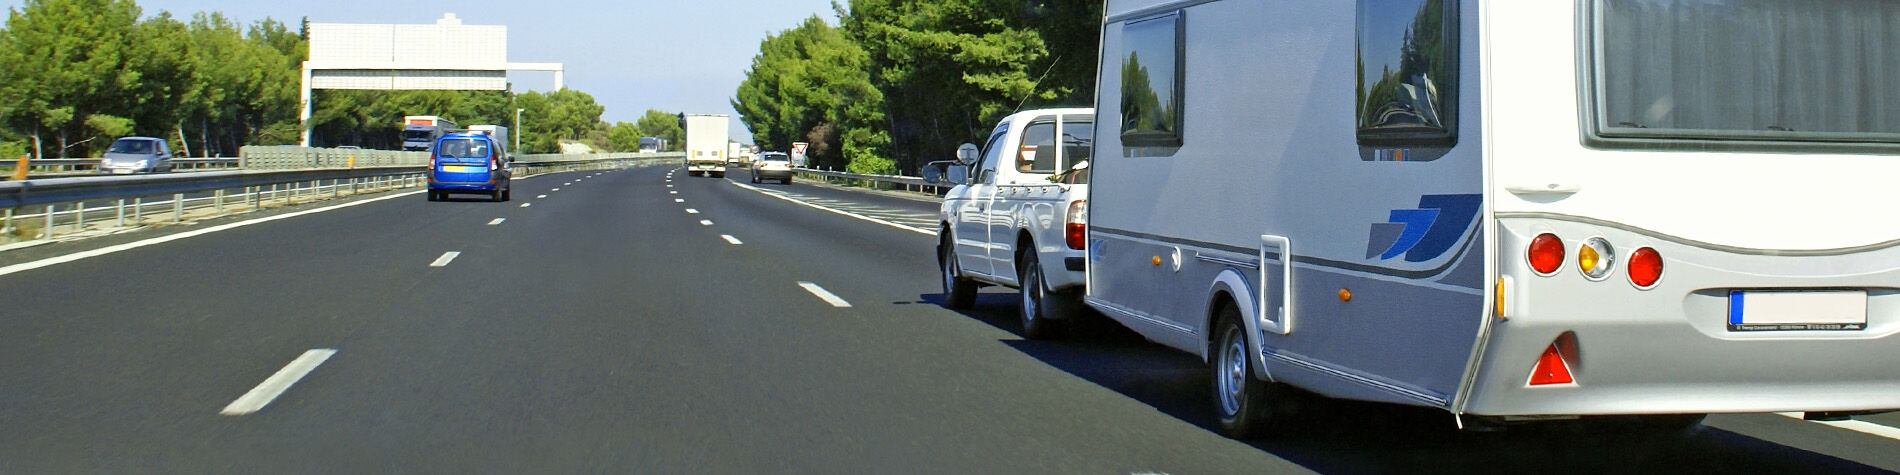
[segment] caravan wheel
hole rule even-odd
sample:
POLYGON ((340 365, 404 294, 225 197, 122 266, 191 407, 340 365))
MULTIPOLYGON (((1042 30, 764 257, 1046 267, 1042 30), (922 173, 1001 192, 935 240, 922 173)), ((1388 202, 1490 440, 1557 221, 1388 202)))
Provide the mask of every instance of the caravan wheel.
POLYGON ((1244 439, 1263 435, 1270 429, 1272 414, 1270 392, 1274 389, 1271 383, 1254 378, 1253 362, 1245 330, 1238 310, 1230 306, 1224 308, 1218 320, 1210 361, 1214 393, 1213 397, 1221 431, 1230 437, 1244 439))

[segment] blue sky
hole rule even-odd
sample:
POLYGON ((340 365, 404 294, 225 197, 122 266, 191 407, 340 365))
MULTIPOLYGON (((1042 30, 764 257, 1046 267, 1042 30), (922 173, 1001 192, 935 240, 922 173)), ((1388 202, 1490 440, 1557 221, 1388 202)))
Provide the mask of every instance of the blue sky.
MULTIPOLYGON (((164 10, 184 19, 199 11, 218 11, 245 25, 269 16, 293 26, 305 17, 316 23, 381 23, 432 24, 445 13, 454 13, 469 25, 506 25, 509 29, 509 60, 516 62, 564 62, 567 87, 592 94, 606 109, 602 119, 609 122, 634 121, 648 109, 733 115, 733 139, 752 142, 728 103, 765 36, 791 27, 812 14, 836 24, 830 0, 701 0, 679 1, 635 0, 528 1, 466 0, 451 2, 425 2, 358 0, 137 0, 148 16, 164 10)), ((551 73, 515 73, 510 78, 517 91, 549 90, 553 81, 551 73)), ((0 5, 16 10, 22 4, 20 0, 0 0, 0 5)))

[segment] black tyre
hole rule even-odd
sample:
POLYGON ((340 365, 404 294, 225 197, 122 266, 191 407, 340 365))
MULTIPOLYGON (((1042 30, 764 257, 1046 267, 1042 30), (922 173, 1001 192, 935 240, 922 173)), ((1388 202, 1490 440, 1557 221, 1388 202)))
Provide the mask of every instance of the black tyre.
POLYGON ((788 185, 792 183, 794 179, 790 176, 786 177, 781 179, 781 183, 784 184, 788 185))
POLYGON ((945 306, 954 309, 965 309, 973 307, 977 290, 977 285, 974 281, 960 276, 960 264, 957 258, 953 242, 947 236, 940 241, 939 259, 943 290, 945 298, 945 306))
POLYGON ((1062 322, 1054 320, 1046 310, 1051 307, 1036 253, 1031 248, 1019 261, 1019 308, 1024 337, 1033 340, 1046 340, 1059 336, 1062 322))
POLYGON ((1273 384, 1254 378, 1255 363, 1239 311, 1231 306, 1223 308, 1217 320, 1212 347, 1209 353, 1214 405, 1220 431, 1231 438, 1246 439, 1266 435, 1273 424, 1272 395, 1277 389, 1273 384))
POLYGON ((511 187, 503 188, 501 196, 501 201, 512 201, 511 192, 511 187))
POLYGON ((430 190, 425 192, 426 197, 428 202, 433 202, 440 201, 441 198, 436 191, 430 190))

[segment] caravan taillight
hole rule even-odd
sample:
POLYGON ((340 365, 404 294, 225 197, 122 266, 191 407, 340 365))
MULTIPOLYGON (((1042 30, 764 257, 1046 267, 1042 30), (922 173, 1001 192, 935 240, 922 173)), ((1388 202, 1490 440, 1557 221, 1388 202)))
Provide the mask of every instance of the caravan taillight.
POLYGON ((1630 257, 1628 267, 1629 277, 1632 284, 1639 288, 1646 289, 1651 288, 1657 284, 1663 271, 1663 263, 1659 253, 1651 248, 1645 247, 1636 250, 1630 257))
POLYGON ((1534 238, 1528 247, 1528 259, 1532 269, 1541 275, 1551 275, 1558 271, 1565 259, 1565 251, 1563 241, 1554 234, 1546 233, 1534 238))
POLYGON ((1087 221, 1088 209, 1086 200, 1078 200, 1071 204, 1068 211, 1065 228, 1065 240, 1068 247, 1075 250, 1082 250, 1086 248, 1087 221))

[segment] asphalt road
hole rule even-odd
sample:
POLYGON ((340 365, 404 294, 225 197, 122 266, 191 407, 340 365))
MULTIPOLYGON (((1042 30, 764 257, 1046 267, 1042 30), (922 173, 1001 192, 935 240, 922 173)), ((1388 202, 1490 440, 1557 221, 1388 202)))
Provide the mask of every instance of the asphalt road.
MULTIPOLYGON (((1683 440, 1658 441, 1568 425, 1495 433, 1458 432, 1439 411, 1311 399, 1292 437, 1242 443, 1211 432, 1207 385, 1199 360, 1156 346, 1109 322, 1093 321, 1067 341, 1033 342, 1018 338, 1011 293, 991 289, 966 313, 940 307, 929 223, 936 207, 931 200, 835 189, 810 183, 750 185, 742 170, 716 180, 653 167, 539 176, 515 182, 514 202, 426 202, 421 193, 407 193, 0 276, 0 472, 830 472, 1123 473, 1589 471, 1860 472, 1900 469, 1900 440, 1769 414, 1719 415, 1683 440), (241 398, 268 380, 295 381, 274 398, 241 398), (256 411, 221 414, 261 400, 256 411)), ((1900 417, 1871 416, 1866 426, 1900 427, 1900 417)))

